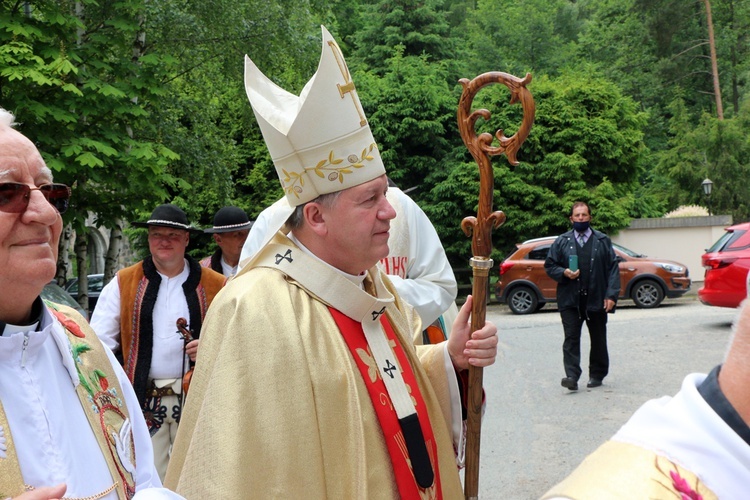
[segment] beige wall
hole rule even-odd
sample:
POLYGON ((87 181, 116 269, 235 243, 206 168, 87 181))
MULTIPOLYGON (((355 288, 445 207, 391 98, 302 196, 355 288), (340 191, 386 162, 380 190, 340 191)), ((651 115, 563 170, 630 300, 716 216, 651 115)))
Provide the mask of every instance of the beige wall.
POLYGON ((688 267, 692 281, 697 283, 691 288, 695 291, 704 278, 704 270, 701 264, 701 255, 724 233, 724 229, 732 224, 732 217, 724 216, 646 219, 634 219, 629 227, 612 236, 612 241, 636 252, 644 254, 650 257, 676 261, 688 267))

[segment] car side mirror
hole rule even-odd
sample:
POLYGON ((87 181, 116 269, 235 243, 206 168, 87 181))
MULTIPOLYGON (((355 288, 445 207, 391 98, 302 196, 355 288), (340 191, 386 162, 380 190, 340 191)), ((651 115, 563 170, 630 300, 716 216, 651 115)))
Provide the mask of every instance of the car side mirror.
POLYGON ((621 256, 617 255, 619 256, 616 256, 616 260, 618 263, 625 262, 625 259, 621 256))

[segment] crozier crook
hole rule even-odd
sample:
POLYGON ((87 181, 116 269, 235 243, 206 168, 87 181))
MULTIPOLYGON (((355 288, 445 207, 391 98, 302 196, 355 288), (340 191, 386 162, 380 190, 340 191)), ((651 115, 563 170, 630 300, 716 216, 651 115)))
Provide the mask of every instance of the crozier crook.
MULTIPOLYGON (((480 168, 480 187, 477 216, 465 217, 461 223, 461 227, 465 234, 472 238, 472 256, 470 263, 473 270, 473 282, 472 289, 473 301, 471 325, 472 332, 481 329, 485 323, 488 276, 493 264, 490 254, 492 249, 491 232, 505 221, 506 217, 502 211, 492 211, 494 180, 490 157, 504 153, 511 165, 518 165, 516 154, 529 134, 534 120, 535 106, 532 95, 525 86, 533 79, 529 73, 523 79, 501 72, 489 72, 478 76, 472 80, 464 79, 459 80, 463 88, 457 112, 459 130, 463 141, 480 168), (520 101, 523 109, 523 119, 519 130, 510 137, 506 137, 501 129, 493 137, 490 133, 475 134, 476 121, 481 117, 487 122, 492 114, 486 109, 471 111, 472 102, 480 89, 492 83, 502 83, 511 91, 510 105, 520 101), (498 140, 500 146, 493 146, 494 137, 498 140)), ((464 491, 466 499, 478 499, 479 452, 480 447, 483 371, 481 367, 470 366, 467 400, 467 428, 466 465, 464 491)))

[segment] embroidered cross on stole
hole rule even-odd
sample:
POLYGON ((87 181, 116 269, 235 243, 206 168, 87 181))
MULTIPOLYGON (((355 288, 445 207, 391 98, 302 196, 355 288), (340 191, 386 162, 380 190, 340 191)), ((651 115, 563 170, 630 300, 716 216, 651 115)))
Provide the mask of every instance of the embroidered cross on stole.
POLYGON ((328 307, 354 359, 367 388, 382 430, 391 460, 401 499, 438 499, 442 497, 437 459, 437 446, 425 404, 411 368, 391 326, 385 315, 380 318, 390 346, 396 355, 398 366, 382 368, 383 376, 369 349, 361 324, 333 308, 328 307), (413 465, 407 445, 405 434, 386 390, 383 378, 389 376, 389 370, 400 370, 412 398, 419 420, 421 431, 417 437, 422 439, 425 443, 430 464, 435 472, 434 482, 430 487, 422 488, 415 479, 413 465))
POLYGON ((332 272, 329 267, 299 249, 271 242, 254 257, 254 267, 268 267, 278 269, 294 279, 328 305, 346 341, 355 360, 361 360, 365 354, 372 362, 364 367, 357 361, 385 437, 400 494, 404 499, 442 498, 439 483, 437 448, 426 407, 415 378, 386 314, 387 305, 393 303, 394 299, 376 273, 374 277, 375 296, 369 294, 337 272, 332 272))

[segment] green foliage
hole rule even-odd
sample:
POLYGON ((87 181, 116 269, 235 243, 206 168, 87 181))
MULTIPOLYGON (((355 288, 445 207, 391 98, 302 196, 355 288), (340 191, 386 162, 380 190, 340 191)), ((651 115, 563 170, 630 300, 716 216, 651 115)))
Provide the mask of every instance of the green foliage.
POLYGON ((688 112, 684 101, 678 98, 673 101, 670 107, 673 113, 670 123, 670 148, 660 153, 657 172, 666 178, 659 193, 673 208, 682 205, 707 203, 701 187, 704 178, 709 178, 715 183, 711 197, 712 213, 732 214, 735 221, 750 220, 750 187, 745 183, 737 181, 750 175, 750 146, 747 133, 750 123, 750 105, 743 106, 737 116, 721 121, 707 113, 698 118, 688 112))
POLYGON ((638 161, 643 149, 644 130, 647 124, 647 115, 639 110, 635 102, 624 95, 612 82, 593 75, 585 76, 578 73, 566 73, 554 80, 543 77, 534 82, 533 91, 538 104, 535 127, 532 132, 538 140, 530 143, 525 147, 527 156, 544 164, 546 155, 553 152, 584 160, 580 168, 566 173, 567 178, 585 181, 587 186, 599 185, 606 178, 617 184, 628 184, 636 179, 638 161))
MULTIPOLYGON (((312 72, 319 48, 301 27, 311 23, 308 6, 276 2, 219 2, 187 4, 169 1, 150 4, 149 31, 155 52, 178 57, 181 69, 174 72, 168 82, 162 105, 153 113, 165 140, 174 146, 181 159, 170 166, 169 172, 181 182, 169 189, 169 199, 182 206, 195 225, 209 225, 217 209, 229 204, 238 206, 255 215, 268 204, 269 199, 255 196, 255 192, 269 194, 268 181, 274 174, 262 165, 255 171, 258 161, 268 163, 267 155, 250 110, 242 83, 244 66, 243 53, 247 54, 275 80, 290 88, 300 87, 304 80, 298 68, 312 72)), ((212 248, 202 248, 211 239, 198 239, 195 251, 208 253, 212 248)))
MULTIPOLYGON (((412 194, 433 220, 453 262, 465 267, 470 243, 458 226, 462 217, 476 213, 478 172, 455 127, 460 79, 488 71, 502 71, 520 76, 531 70, 537 111, 533 130, 518 155, 521 165, 514 167, 495 157, 495 207, 507 213, 507 223, 493 235, 498 259, 520 240, 565 231, 570 203, 579 198, 591 203, 596 227, 612 234, 627 224, 629 217, 656 217, 680 205, 705 203, 699 184, 705 176, 714 180, 713 213, 730 213, 738 220, 750 219, 750 194, 739 180, 747 177, 750 128, 746 99, 749 64, 750 3, 733 0, 711 1, 726 120, 716 120, 704 3, 667 0, 527 0, 504 2, 497 0, 343 0, 182 2, 46 1, 15 2, 0 0, 0 105, 16 112, 22 131, 37 142, 59 181, 75 184, 73 206, 65 218, 82 232, 86 215, 93 212, 96 224, 110 226, 116 219, 135 220, 148 215, 156 204, 171 200, 184 208, 193 223, 207 226, 218 207, 234 203, 254 217, 281 195, 279 183, 243 89, 243 54, 247 54, 281 88, 298 93, 315 70, 320 51, 319 23, 326 24, 341 45, 390 175, 402 188, 419 187, 412 194)), ((521 121, 521 106, 510 106, 508 90, 499 85, 481 91, 474 106, 492 111, 491 121, 478 123, 477 132, 516 131, 521 121)), ((211 252, 210 239, 198 238, 191 243, 193 256, 211 252)))
POLYGON ((16 113, 23 133, 35 140, 58 181, 75 185, 72 204, 75 209, 65 214, 65 218, 81 231, 88 212, 94 213, 98 224, 108 225, 115 217, 125 217, 149 198, 160 198, 164 193, 162 184, 171 182, 164 174, 166 166, 178 156, 158 139, 158 132, 148 123, 149 105, 161 92, 159 81, 167 65, 159 58, 144 62, 133 56, 140 28, 137 15, 144 7, 140 2, 102 4, 91 1, 79 1, 75 10, 66 2, 29 2, 12 4, 4 1, 0 33, 0 103, 16 113))
MULTIPOLYGON (((568 214, 573 201, 580 200, 588 202, 595 213, 596 228, 606 232, 615 232, 629 224, 629 210, 634 203, 631 186, 636 182, 646 120, 646 114, 638 112, 632 100, 622 95, 613 83, 603 79, 565 73, 557 79, 541 78, 533 83, 532 90, 537 101, 536 122, 519 156, 520 165, 512 167, 502 158, 494 158, 495 187, 494 206, 506 214, 508 220, 495 234, 494 243, 503 256, 518 241, 562 232, 569 227, 568 214)), ((458 218, 477 213, 478 167, 465 163, 453 168, 443 182, 432 190, 429 202, 423 208, 431 217, 446 246, 446 250, 453 262, 458 262, 470 252, 468 240, 460 240, 456 230, 458 218)), ((488 124, 480 124, 477 132, 503 129, 508 137, 515 131, 512 124, 520 124, 520 106, 507 106, 504 96, 508 94, 504 86, 498 85, 483 90, 478 96, 474 108, 482 107, 491 110, 493 115, 488 124)))
POLYGON ((384 61, 390 58, 397 46, 402 46, 404 55, 425 56, 430 62, 441 61, 445 63, 455 58, 456 42, 450 35, 450 27, 442 0, 381 0, 375 3, 363 5, 359 30, 352 36, 357 49, 353 55, 362 60, 372 71, 379 72, 384 61))
POLYGON ((575 47, 574 41, 579 30, 578 9, 577 4, 564 0, 529 0, 501 3, 496 0, 480 0, 475 10, 470 12, 466 30, 467 32, 468 52, 472 55, 470 70, 473 74, 489 71, 502 71, 519 75, 542 68, 544 72, 553 74, 569 60, 575 47))
POLYGON ((382 76, 370 71, 355 73, 354 78, 360 88, 366 89, 359 94, 390 177, 404 189, 417 186, 423 190, 430 185, 429 178, 449 168, 446 158, 458 144, 459 138, 455 130, 455 98, 451 89, 446 83, 446 71, 443 65, 429 62, 426 56, 403 56, 403 46, 397 46, 392 57, 386 59, 382 76))

